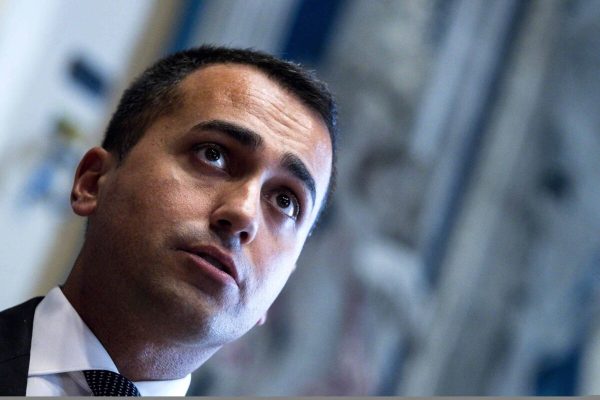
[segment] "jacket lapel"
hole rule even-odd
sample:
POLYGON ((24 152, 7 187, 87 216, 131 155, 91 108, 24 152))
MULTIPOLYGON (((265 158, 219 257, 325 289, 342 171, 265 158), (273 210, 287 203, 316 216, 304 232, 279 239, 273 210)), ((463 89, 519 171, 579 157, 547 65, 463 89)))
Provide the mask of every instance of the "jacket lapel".
POLYGON ((30 354, 33 321, 35 309, 42 299, 42 297, 37 297, 15 307, 0 312, 0 396, 24 396, 26 391, 30 354))

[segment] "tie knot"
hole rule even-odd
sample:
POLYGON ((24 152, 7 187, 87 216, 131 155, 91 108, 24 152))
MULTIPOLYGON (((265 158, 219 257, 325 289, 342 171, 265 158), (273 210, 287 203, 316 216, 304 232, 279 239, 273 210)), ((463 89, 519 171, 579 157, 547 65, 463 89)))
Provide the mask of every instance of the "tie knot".
POLYGON ((128 379, 122 375, 108 370, 85 370, 83 373, 88 384, 94 396, 141 396, 136 386, 128 379))

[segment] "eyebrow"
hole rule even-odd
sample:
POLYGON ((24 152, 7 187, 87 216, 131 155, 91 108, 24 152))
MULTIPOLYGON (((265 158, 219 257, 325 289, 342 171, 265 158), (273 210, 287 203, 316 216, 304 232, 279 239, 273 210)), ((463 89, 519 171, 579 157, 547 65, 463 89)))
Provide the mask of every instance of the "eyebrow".
POLYGON ((286 153, 282 160, 281 165, 304 184, 307 188, 311 196, 312 202, 314 205, 316 194, 316 187, 314 179, 308 170, 306 166, 299 157, 294 154, 290 153, 286 153))
POLYGON ((192 129, 197 130, 213 130, 221 132, 225 134, 238 142, 243 146, 251 148, 252 150, 256 150, 263 146, 263 140, 260 135, 242 126, 229 122, 221 120, 211 120, 209 121, 201 122, 192 129))
MULTIPOLYGON (((255 150, 259 150, 264 144, 263 138, 257 133, 251 130, 237 124, 222 120, 211 120, 200 123, 193 128, 195 130, 212 130, 221 132, 238 142, 243 146, 255 150)), ((316 186, 315 181, 305 164, 297 155, 288 152, 283 157, 280 165, 286 170, 303 183, 308 190, 314 205, 316 195, 316 186)))

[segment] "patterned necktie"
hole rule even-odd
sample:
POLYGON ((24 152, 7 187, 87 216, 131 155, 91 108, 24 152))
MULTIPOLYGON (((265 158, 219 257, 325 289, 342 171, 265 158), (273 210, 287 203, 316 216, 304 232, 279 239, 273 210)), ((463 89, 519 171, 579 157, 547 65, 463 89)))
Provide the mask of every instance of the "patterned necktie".
POLYGON ((130 380, 119 374, 111 371, 103 370, 84 370, 83 373, 89 386, 92 391, 94 396, 141 396, 137 388, 130 380))

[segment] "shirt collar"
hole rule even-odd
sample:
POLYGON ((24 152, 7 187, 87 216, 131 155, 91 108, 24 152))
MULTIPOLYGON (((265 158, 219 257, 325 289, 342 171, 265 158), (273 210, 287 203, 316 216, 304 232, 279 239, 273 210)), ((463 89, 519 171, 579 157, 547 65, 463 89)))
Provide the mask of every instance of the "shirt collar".
MULTIPOLYGON (((119 373, 118 369, 107 352, 99 341, 83 321, 64 295, 59 287, 54 287, 37 307, 34 315, 29 376, 43 375, 92 369, 103 369, 119 373)), ((143 396, 184 396, 190 386, 191 374, 183 378, 174 380, 150 381, 134 382, 143 396)))

